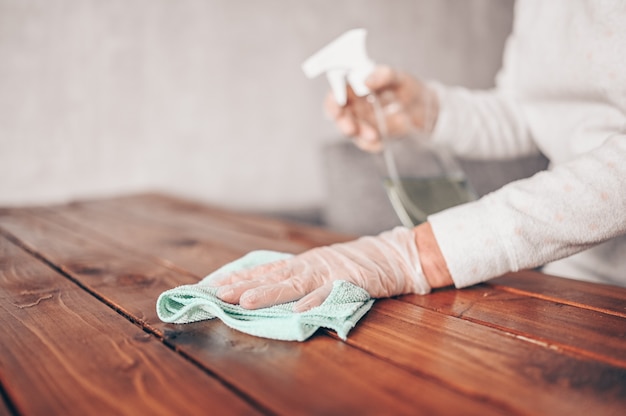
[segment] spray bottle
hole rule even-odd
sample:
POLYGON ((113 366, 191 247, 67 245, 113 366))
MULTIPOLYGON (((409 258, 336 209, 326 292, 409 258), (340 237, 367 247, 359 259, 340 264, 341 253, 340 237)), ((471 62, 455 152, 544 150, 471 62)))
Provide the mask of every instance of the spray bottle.
MULTIPOLYGON (((393 207, 401 221, 406 227, 413 227, 425 221, 428 215, 452 206, 473 200, 477 197, 470 187, 463 172, 456 161, 445 149, 432 145, 425 132, 412 131, 409 137, 391 138, 388 133, 385 112, 378 97, 365 85, 365 81, 375 68, 375 62, 369 58, 366 49, 367 30, 363 29, 354 29, 345 33, 324 47, 305 61, 302 66, 303 71, 309 79, 325 73, 337 103, 342 106, 347 103, 347 85, 349 84, 357 97, 365 97, 372 107, 382 145, 383 183, 393 207)), ((397 108, 402 105, 394 100, 387 105, 397 108)))

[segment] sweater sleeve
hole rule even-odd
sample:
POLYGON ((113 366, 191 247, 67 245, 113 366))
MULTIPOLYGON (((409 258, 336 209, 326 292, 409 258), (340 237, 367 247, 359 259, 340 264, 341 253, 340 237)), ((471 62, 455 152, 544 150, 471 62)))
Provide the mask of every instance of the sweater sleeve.
POLYGON ((484 91, 473 91, 460 87, 447 87, 437 83, 430 83, 431 87, 435 90, 439 101, 439 113, 431 139, 434 143, 443 145, 449 148, 456 154, 467 158, 484 159, 504 159, 536 154, 539 150, 531 135, 521 107, 513 97, 503 91, 496 89, 484 91))
POLYGON ((496 77, 496 88, 489 90, 471 90, 461 87, 451 87, 435 82, 428 83, 435 90, 439 103, 439 111, 434 129, 431 135, 432 141, 450 149, 458 156, 477 159, 507 159, 536 154, 540 152, 529 127, 519 95, 520 89, 518 72, 520 64, 519 40, 516 29, 518 22, 520 4, 516 4, 516 20, 513 31, 507 39, 502 65, 496 77))
POLYGON ((477 201, 452 208, 433 215, 428 218, 456 286, 463 287, 478 283, 511 271, 535 267, 573 254, 612 238, 626 234, 626 133, 610 136, 601 146, 551 170, 541 172, 530 178, 511 183, 477 201))

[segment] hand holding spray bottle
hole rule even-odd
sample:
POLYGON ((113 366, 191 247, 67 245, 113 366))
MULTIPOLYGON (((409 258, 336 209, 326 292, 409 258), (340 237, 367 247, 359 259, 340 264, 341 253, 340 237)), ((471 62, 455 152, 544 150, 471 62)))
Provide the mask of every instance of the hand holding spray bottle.
MULTIPOLYGON (((433 94, 420 94, 421 101, 418 109, 406 108, 390 90, 381 93, 371 92, 365 82, 377 66, 369 57, 366 50, 366 39, 367 33, 365 29, 353 29, 343 34, 305 61, 302 68, 307 77, 312 78, 325 73, 330 84, 335 99, 341 107, 348 105, 347 87, 350 86, 356 97, 362 97, 370 106, 375 127, 382 145, 383 181, 393 207, 403 224, 409 228, 425 221, 429 214, 475 199, 475 194, 470 188, 463 172, 446 150, 433 145, 429 139, 436 114, 435 106, 429 98, 433 94), (390 134, 388 120, 392 117, 404 113, 405 119, 416 112, 422 128, 415 128, 417 123, 403 123, 399 137, 394 137, 390 134)), ((394 131, 394 136, 398 136, 398 131, 394 131)))

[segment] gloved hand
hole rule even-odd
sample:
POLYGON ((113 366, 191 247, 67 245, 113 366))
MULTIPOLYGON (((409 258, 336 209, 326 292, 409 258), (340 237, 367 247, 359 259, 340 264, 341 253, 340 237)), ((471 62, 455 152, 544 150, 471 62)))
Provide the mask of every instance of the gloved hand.
MULTIPOLYGON (((391 137, 400 137, 412 131, 428 134, 432 132, 438 113, 438 102, 435 92, 421 81, 403 72, 396 71, 387 66, 378 66, 365 82, 368 87, 377 98, 385 120, 387 133, 391 137)), ((371 152, 382 151, 381 135, 372 105, 372 97, 358 97, 348 88, 347 104, 342 107, 336 101, 333 95, 329 93, 324 103, 325 111, 335 122, 340 131, 345 135, 353 137, 356 145, 363 150, 371 152)))
POLYGON ((294 307, 294 312, 301 312, 321 304, 330 293, 335 280, 345 280, 363 288, 374 298, 378 298, 411 293, 425 294, 430 292, 430 287, 425 278, 421 268, 413 230, 400 226, 374 237, 363 237, 351 242, 316 248, 288 259, 256 267, 252 269, 231 274, 213 281, 211 285, 220 287, 216 295, 225 302, 238 303, 244 308, 255 309, 300 299, 294 307))

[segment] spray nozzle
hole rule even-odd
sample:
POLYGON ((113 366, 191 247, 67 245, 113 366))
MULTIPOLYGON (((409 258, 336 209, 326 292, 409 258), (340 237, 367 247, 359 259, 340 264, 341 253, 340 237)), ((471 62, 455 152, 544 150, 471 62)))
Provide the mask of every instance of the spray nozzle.
POLYGON ((365 81, 375 67, 375 63, 368 57, 366 49, 366 42, 367 31, 363 28, 350 30, 331 42, 305 61, 301 67, 308 78, 313 78, 325 72, 336 100, 340 106, 346 105, 347 97, 346 84, 348 82, 357 96, 364 96, 370 93, 369 88, 365 85, 365 81))

